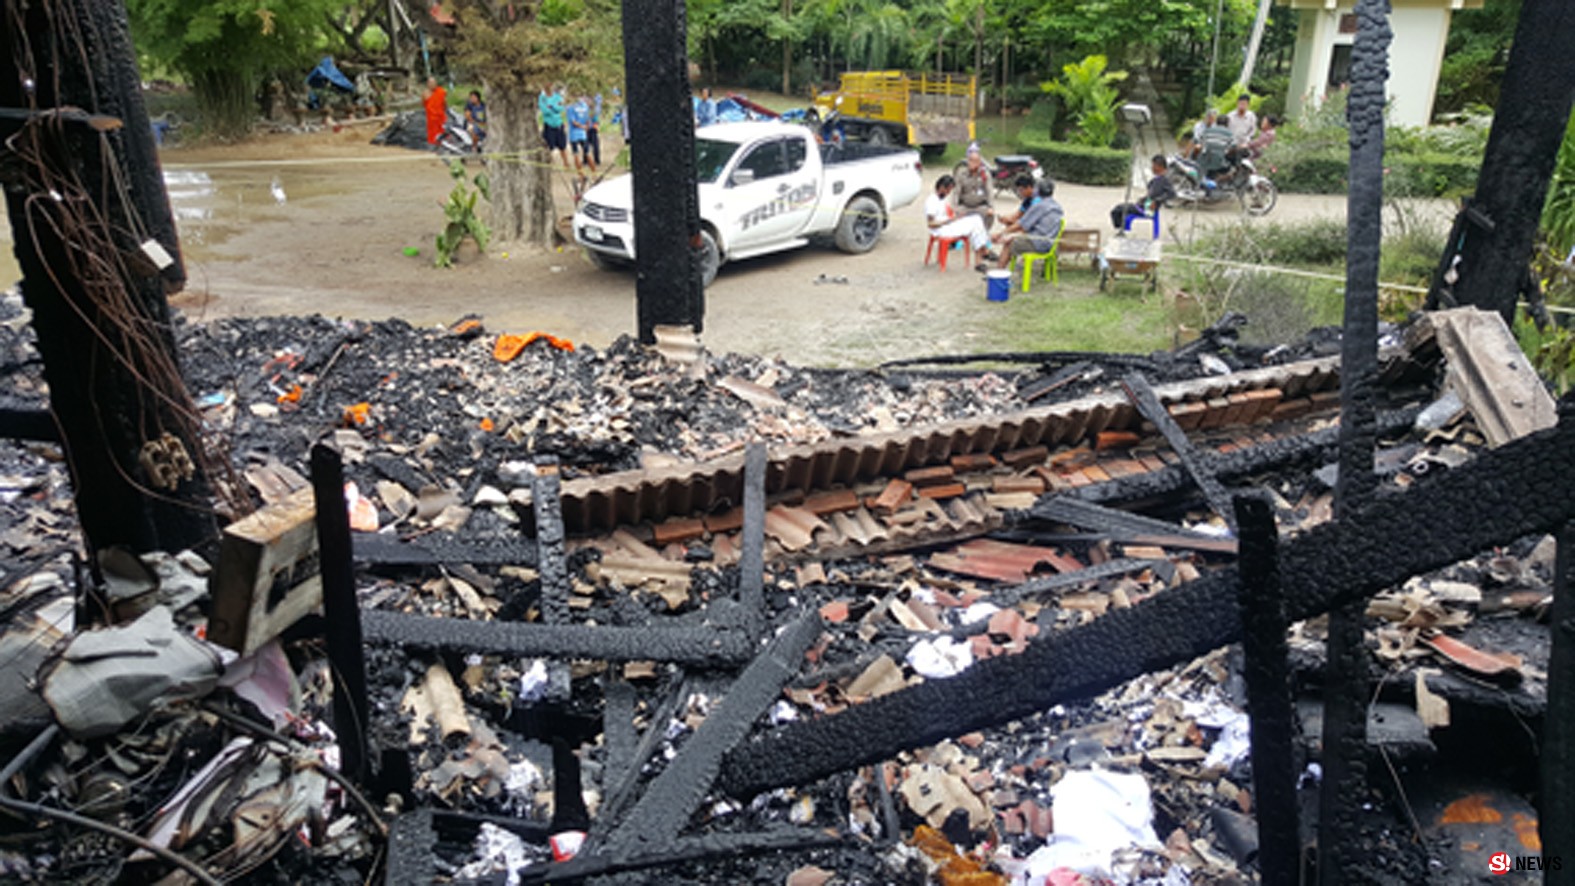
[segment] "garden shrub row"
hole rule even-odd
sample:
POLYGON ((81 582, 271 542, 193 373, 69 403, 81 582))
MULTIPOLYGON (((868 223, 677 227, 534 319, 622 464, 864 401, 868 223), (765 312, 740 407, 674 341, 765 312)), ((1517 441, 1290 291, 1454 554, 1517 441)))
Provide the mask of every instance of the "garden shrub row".
MULTIPOLYGON (((1385 190, 1393 196, 1453 196, 1470 192, 1475 188, 1480 159, 1429 152, 1416 154, 1392 154, 1386 158, 1385 190)), ((1331 148, 1316 151, 1294 152, 1278 157, 1271 151, 1267 159, 1259 164, 1259 171, 1272 179, 1282 193, 1344 194, 1348 185, 1349 155, 1345 150, 1331 148)))
POLYGON ((1056 181, 1092 185, 1124 186, 1130 173, 1132 158, 1130 151, 1108 148, 1090 147, 1050 141, 1047 135, 1023 132, 1019 137, 1018 147, 1021 152, 1035 158, 1049 177, 1056 181))

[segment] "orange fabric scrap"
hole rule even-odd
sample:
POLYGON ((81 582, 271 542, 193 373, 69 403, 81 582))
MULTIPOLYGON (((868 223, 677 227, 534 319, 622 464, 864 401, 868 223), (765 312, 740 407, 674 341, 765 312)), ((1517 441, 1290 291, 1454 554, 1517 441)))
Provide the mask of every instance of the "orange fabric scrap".
POLYGON ((493 354, 494 358, 500 362, 508 362, 516 358, 523 349, 526 343, 525 337, 511 334, 500 334, 495 343, 493 354))
POLYGON ((922 852, 940 867, 939 880, 942 886, 1005 886, 1007 879, 1004 875, 984 870, 982 865, 976 860, 960 855, 952 844, 941 832, 926 825, 919 825, 907 843, 922 852))
POLYGON ((289 390, 277 397, 277 403, 282 404, 299 402, 303 394, 303 388, 298 384, 292 384, 289 390))
POLYGON ((494 431, 494 424, 491 418, 484 418, 479 422, 479 427, 482 431, 489 432, 494 431))
POLYGON ((344 408, 344 423, 348 426, 364 425, 369 417, 370 406, 369 402, 361 402, 344 408))
POLYGON ((552 347, 561 351, 574 352, 574 345, 570 340, 561 338, 542 332, 536 331, 523 336, 510 334, 500 334, 495 343, 493 357, 500 362, 509 362, 516 358, 524 349, 536 340, 544 340, 552 347))

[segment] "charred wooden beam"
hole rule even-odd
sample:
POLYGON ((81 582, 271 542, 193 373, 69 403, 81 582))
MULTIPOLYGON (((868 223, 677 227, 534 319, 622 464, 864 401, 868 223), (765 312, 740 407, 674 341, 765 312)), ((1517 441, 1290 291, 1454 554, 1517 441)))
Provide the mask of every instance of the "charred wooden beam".
MULTIPOLYGON (((1555 563, 1554 597, 1549 617, 1552 633, 1548 670, 1547 709, 1540 746, 1541 788, 1539 796, 1539 833, 1544 847, 1575 846, 1575 523, 1567 523, 1559 530, 1555 563)), ((1575 884, 1575 864, 1556 870, 1545 871, 1545 882, 1551 884, 1575 884)))
MULTIPOLYGON (((1378 485, 1373 472, 1376 441, 1375 401, 1377 382, 1378 269, 1382 236, 1384 117, 1389 45, 1388 0, 1358 0, 1355 11, 1359 25, 1352 55, 1352 83, 1347 108, 1350 150, 1350 178, 1347 215, 1347 266, 1342 337, 1341 416, 1334 516, 1338 523, 1364 505, 1378 485)), ((1322 743, 1323 776, 1319 801, 1318 882, 1332 886, 1353 878, 1365 863, 1358 826, 1366 792, 1368 673, 1369 654, 1363 642, 1365 605, 1358 599, 1331 612, 1326 642, 1327 656, 1322 743)))
POLYGON ((353 539, 353 550, 356 561, 375 566, 414 566, 455 564, 537 566, 538 561, 536 545, 530 541, 511 538, 447 538, 431 535, 407 541, 379 533, 357 533, 353 539))
POLYGON ((532 508, 534 517, 537 552, 537 568, 540 580, 541 594, 540 604, 543 622, 552 625, 569 623, 569 580, 564 546, 565 532, 561 510, 558 462, 554 456, 544 456, 537 460, 532 480, 532 508))
POLYGON ((1270 501, 1262 494, 1237 496, 1234 504, 1241 536, 1239 608, 1250 719, 1251 755, 1254 789, 1253 804, 1258 824, 1258 867, 1264 883, 1299 883, 1300 851, 1299 809, 1296 790, 1295 731, 1283 589, 1279 567, 1277 530, 1270 501))
POLYGON ((337 451, 322 443, 312 448, 310 458, 328 656, 332 666, 334 725, 343 754, 342 771, 357 783, 366 784, 368 752, 367 738, 368 703, 359 601, 356 592, 342 461, 337 451))
POLYGON ((154 147, 123 5, 68 0, 53 5, 8 3, 0 20, 0 54, 15 61, 0 83, 0 104, 31 116, 6 137, 7 175, 6 198, 25 300, 31 309, 52 405, 64 443, 83 532, 91 549, 123 545, 135 551, 178 550, 210 541, 216 530, 206 477, 185 469, 204 460, 200 426, 180 376, 165 294, 184 284, 178 242, 154 147), (69 122, 54 109, 80 108, 86 122, 115 117, 126 125, 105 130, 69 122), (162 260, 146 258, 144 243, 162 260))
POLYGON ((426 808, 418 808, 396 818, 390 827, 387 841, 384 886, 429 886, 435 879, 436 869, 433 853, 437 840, 433 825, 434 811, 426 808))
POLYGON ((1144 418, 1153 423, 1170 445, 1215 512, 1234 530, 1235 519, 1229 496, 1215 474, 1212 465, 1206 463, 1183 429, 1176 423, 1144 376, 1134 372, 1123 379, 1122 386, 1128 397, 1144 418))
POLYGON ((1568 46, 1575 45, 1575 5, 1565 0, 1523 0, 1473 200, 1462 212, 1444 254, 1427 302, 1428 308, 1474 306, 1500 313, 1507 323, 1512 323, 1517 300, 1531 278, 1528 265, 1554 165, 1575 96, 1575 66, 1567 63, 1568 46), (1453 271, 1459 278, 1452 286, 1444 282, 1453 271))
MULTIPOLYGON (((801 785, 828 774, 892 757, 900 751, 1019 719, 1060 703, 1091 696, 1140 675, 1180 663, 1240 638, 1240 620, 1219 614, 1233 611, 1240 593, 1237 569, 1226 567, 1216 573, 1157 595, 1129 609, 1112 611, 1087 625, 1032 641, 1025 653, 980 661, 958 676, 903 689, 835 715, 788 725, 747 742, 729 754, 717 783, 720 789, 739 797, 782 785, 801 785)), ((1366 502, 1345 520, 1317 527, 1282 546, 1281 564, 1288 620, 1305 619, 1361 598, 1427 570, 1439 568, 1530 533, 1550 531, 1575 515, 1575 421, 1563 412, 1560 426, 1483 454, 1478 459, 1407 492, 1366 502), (1426 515, 1429 532, 1416 533, 1418 515, 1426 515)))
POLYGON ((360 617, 366 643, 398 645, 458 653, 504 653, 513 655, 595 659, 620 662, 652 660, 708 667, 734 666, 749 661, 753 647, 745 632, 723 626, 657 628, 574 624, 552 625, 533 623, 436 618, 381 611, 366 611, 360 617))
POLYGON ((765 612, 763 587, 764 582, 765 496, 767 451, 764 443, 756 442, 749 445, 745 456, 742 543, 739 565, 740 575, 740 599, 748 619, 763 619, 765 612))
MULTIPOLYGON (((1223 455, 1203 454, 1211 462, 1216 477, 1239 480, 1261 472, 1314 463, 1325 463, 1338 453, 1339 427, 1330 427, 1301 436, 1282 439, 1223 455)), ((1081 500, 1100 503, 1141 501, 1171 496, 1191 486, 1190 476, 1180 465, 1171 465, 1161 470, 1120 478, 1074 490, 1072 494, 1081 500)), ((1412 408, 1381 413, 1378 418, 1378 434, 1387 434, 1411 427, 1419 410, 1412 408)), ((1038 516, 1033 508, 1029 515, 1038 516)))
POLYGON ((640 342, 653 345, 657 326, 688 326, 699 332, 703 330, 704 298, 699 259, 702 243, 695 173, 694 136, 686 40, 686 7, 682 0, 623 0, 623 31, 630 130, 635 233, 637 321, 640 342))
POLYGON ((625 820, 609 838, 606 851, 615 856, 629 858, 658 851, 678 836, 710 789, 725 755, 745 736, 799 668, 810 645, 819 637, 822 626, 817 614, 811 613, 785 628, 746 669, 676 757, 647 788, 625 820))

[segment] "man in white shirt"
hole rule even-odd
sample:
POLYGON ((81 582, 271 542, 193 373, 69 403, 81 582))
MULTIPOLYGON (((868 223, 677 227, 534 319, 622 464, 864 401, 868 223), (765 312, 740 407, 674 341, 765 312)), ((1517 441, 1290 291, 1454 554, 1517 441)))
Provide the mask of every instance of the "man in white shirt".
POLYGON ((991 240, 985 223, 980 216, 972 214, 955 217, 952 207, 947 203, 947 198, 956 185, 952 175, 946 174, 937 179, 934 193, 927 198, 925 205, 927 224, 932 236, 944 238, 966 238, 981 261, 995 261, 996 257, 989 249, 991 240))
POLYGON ((1236 109, 1226 116, 1226 124, 1231 133, 1233 143, 1238 146, 1244 146, 1257 135, 1258 119, 1255 113, 1250 110, 1250 96, 1246 93, 1242 93, 1237 100, 1236 109))

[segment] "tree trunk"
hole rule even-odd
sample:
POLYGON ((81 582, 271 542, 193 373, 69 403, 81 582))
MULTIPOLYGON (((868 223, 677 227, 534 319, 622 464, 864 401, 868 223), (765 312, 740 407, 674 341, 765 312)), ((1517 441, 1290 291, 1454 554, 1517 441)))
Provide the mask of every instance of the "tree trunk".
POLYGON ((488 86, 488 152, 499 156, 489 157, 487 165, 491 186, 491 224, 494 237, 505 242, 522 242, 545 247, 551 245, 556 216, 551 187, 551 159, 537 130, 532 96, 515 90, 488 86))
MULTIPOLYGON (((791 75, 792 55, 791 40, 784 36, 782 43, 782 86, 781 90, 783 95, 791 95, 791 75)), ((789 23, 792 15, 792 0, 782 0, 782 15, 785 24, 789 23)))

